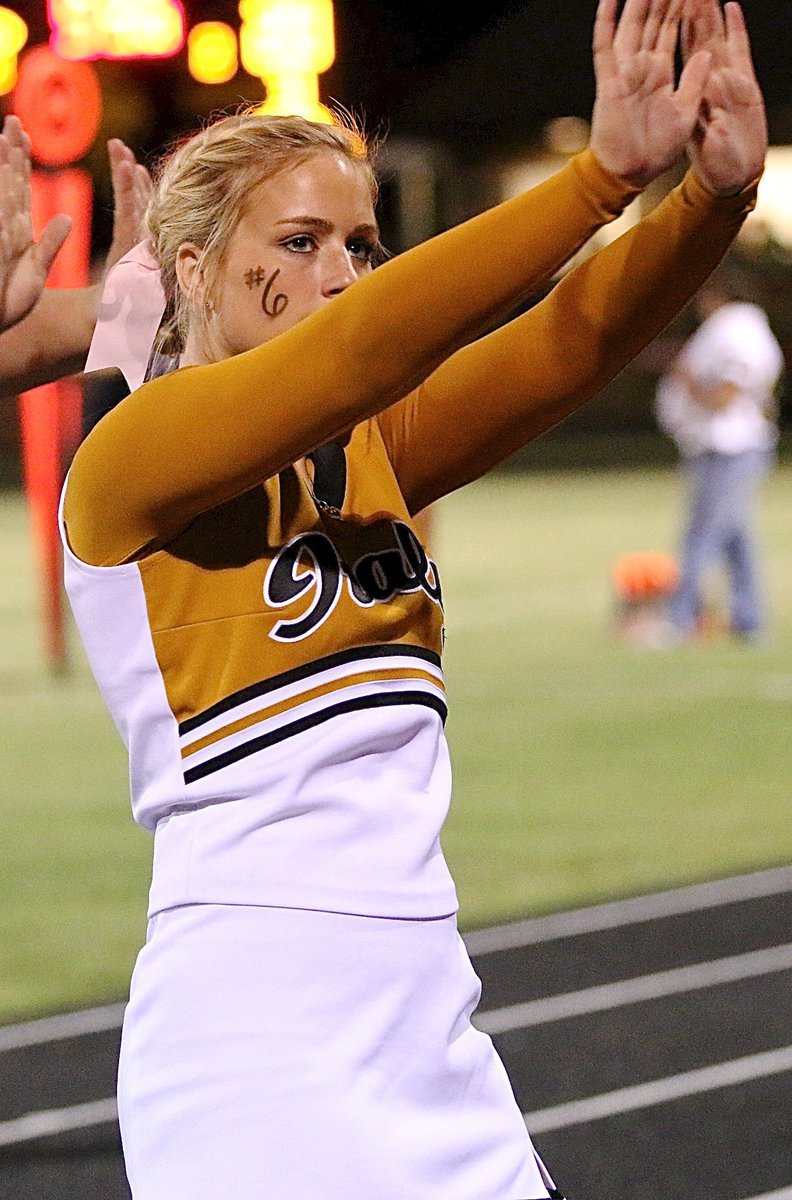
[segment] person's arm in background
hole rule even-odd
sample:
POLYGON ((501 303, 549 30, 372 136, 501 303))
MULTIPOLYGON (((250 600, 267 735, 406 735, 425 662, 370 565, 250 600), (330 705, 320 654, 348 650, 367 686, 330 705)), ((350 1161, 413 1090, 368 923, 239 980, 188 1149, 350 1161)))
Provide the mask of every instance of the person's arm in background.
MULTIPOLYGON (((34 242, 30 213, 30 166, 29 143, 16 117, 7 117, 0 138, 0 396, 9 396, 82 370, 96 322, 102 283, 71 289, 45 289, 46 278, 53 260, 72 227, 66 215, 56 216, 47 226, 38 242, 34 242)), ((104 265, 102 279, 114 263, 140 239, 141 223, 152 185, 146 168, 137 163, 130 149, 117 138, 108 142, 114 202, 113 240, 104 265)))
POLYGON ((742 389, 734 382, 726 380, 717 380, 712 383, 708 383, 696 378, 688 371, 679 366, 674 373, 675 380, 684 387, 689 397, 694 403, 711 412, 723 411, 733 404, 742 389))
POLYGON ((63 214, 56 216, 47 225, 37 243, 33 239, 30 186, 31 170, 29 141, 17 117, 7 116, 0 137, 0 332, 10 329, 27 316, 40 298, 52 263, 72 227, 71 219, 63 214))

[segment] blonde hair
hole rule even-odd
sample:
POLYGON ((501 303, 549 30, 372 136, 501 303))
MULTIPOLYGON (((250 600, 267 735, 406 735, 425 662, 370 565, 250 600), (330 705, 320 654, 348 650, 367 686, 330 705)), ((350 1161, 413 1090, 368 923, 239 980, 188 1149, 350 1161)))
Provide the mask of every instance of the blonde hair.
MULTIPOLYGON (((201 249, 200 265, 206 285, 206 297, 210 297, 225 246, 244 215, 246 204, 254 188, 284 170, 298 165, 312 154, 330 151, 344 156, 361 168, 375 201, 378 187, 373 163, 374 149, 353 117, 342 110, 335 111, 333 124, 317 123, 298 116, 265 115, 251 109, 221 118, 179 144, 161 162, 155 173, 155 190, 145 217, 153 252, 160 266, 167 307, 157 340, 157 350, 164 355, 177 355, 183 350, 193 310, 177 283, 176 254, 182 244, 191 242, 201 249)), ((198 310, 198 319, 205 319, 205 310, 198 310)))

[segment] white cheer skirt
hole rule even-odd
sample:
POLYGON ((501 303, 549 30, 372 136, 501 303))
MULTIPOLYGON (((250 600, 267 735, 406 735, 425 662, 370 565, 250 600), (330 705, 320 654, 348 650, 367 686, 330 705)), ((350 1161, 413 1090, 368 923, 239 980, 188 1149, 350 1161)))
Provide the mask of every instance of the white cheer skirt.
POLYGON ((481 990, 452 917, 424 921, 387 919, 264 907, 197 905, 171 909, 155 917, 135 968, 124 1025, 119 1073, 119 1112, 125 1160, 134 1200, 522 1200, 549 1196, 552 1185, 533 1149, 502 1064, 489 1039, 468 1022, 481 990))

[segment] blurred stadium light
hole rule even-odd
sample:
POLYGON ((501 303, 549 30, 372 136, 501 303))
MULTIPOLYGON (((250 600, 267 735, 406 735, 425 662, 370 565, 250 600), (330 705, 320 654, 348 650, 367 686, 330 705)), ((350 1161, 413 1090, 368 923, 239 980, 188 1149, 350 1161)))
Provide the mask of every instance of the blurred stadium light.
POLYGON ((240 33, 240 56, 245 70, 263 80, 266 88, 266 99, 260 111, 281 114, 299 114, 315 120, 330 122, 333 115, 320 102, 318 76, 328 70, 335 60, 334 14, 332 0, 241 0, 239 8, 243 21, 240 33))
POLYGON ((233 78, 238 68, 237 36, 232 27, 221 21, 206 21, 196 24, 190 31, 188 37, 188 68, 192 76, 197 82, 211 84, 225 83, 233 78))
POLYGON ((792 195, 792 146, 771 146, 767 154, 765 171, 760 183, 756 208, 746 221, 745 236, 752 240, 760 234, 765 238, 769 237, 782 246, 792 248, 792 205, 789 200, 792 195))
POLYGON ((28 27, 22 18, 10 9, 0 7, 0 96, 9 93, 16 86, 18 70, 18 56, 28 39, 28 27))
POLYGON ((134 6, 123 0, 49 0, 48 15, 52 33, 51 44, 54 51, 64 59, 167 57, 179 52, 184 43, 184 10, 179 0, 138 0, 134 6))

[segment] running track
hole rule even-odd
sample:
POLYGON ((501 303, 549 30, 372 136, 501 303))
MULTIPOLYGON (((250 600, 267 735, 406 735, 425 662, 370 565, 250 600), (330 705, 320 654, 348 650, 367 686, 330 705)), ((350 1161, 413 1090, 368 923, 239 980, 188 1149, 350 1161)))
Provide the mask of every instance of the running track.
MULTIPOLYGON (((571 1200, 792 1200, 792 866, 779 868, 473 932, 465 937, 484 989, 476 1023, 494 1037, 539 1150, 571 1200)), ((121 1004, 0 1029, 0 1200, 129 1200, 118 1146, 113 1089, 121 1004)))

